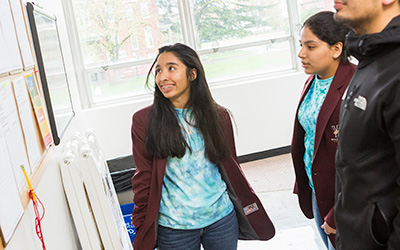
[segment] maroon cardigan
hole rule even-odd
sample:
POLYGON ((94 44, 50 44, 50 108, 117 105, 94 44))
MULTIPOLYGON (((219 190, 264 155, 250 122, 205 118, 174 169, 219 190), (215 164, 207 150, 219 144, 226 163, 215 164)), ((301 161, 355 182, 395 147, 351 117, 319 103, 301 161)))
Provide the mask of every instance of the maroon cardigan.
MULTIPOLYGON (((166 166, 166 159, 157 159, 152 157, 146 152, 145 145, 146 130, 148 123, 149 112, 152 106, 149 106, 135 113, 132 119, 132 133, 133 155, 136 166, 136 172, 132 179, 132 187, 134 194, 134 210, 132 216, 132 223, 135 227, 137 231, 133 244, 135 249, 140 250, 153 250, 156 246, 156 232, 158 225, 158 217, 163 180, 166 166)), ((267 240, 273 237, 275 233, 274 227, 263 207, 260 201, 250 186, 243 173, 238 163, 235 146, 233 130, 229 114, 224 108, 218 111, 223 130, 231 153, 229 157, 223 161, 218 166, 222 177, 227 185, 229 195, 234 205, 239 224, 239 239, 248 239, 267 240)))
MULTIPOLYGON (((312 174, 318 207, 321 214, 321 218, 325 219, 329 226, 336 228, 334 217, 335 181, 336 170, 335 169, 335 156, 337 145, 337 132, 339 121, 339 115, 342 98, 349 83, 356 69, 356 65, 341 62, 336 72, 333 80, 321 108, 317 119, 312 166, 312 174)), ((305 170, 304 157, 305 150, 304 143, 305 132, 298 120, 298 112, 299 108, 311 86, 315 76, 311 75, 307 80, 304 87, 297 110, 295 118, 294 130, 291 147, 291 151, 296 177, 294 192, 298 194, 299 203, 302 211, 306 217, 312 219, 313 217, 311 193, 312 195, 312 190, 309 185, 308 177, 305 170)), ((335 247, 335 235, 331 234, 329 238, 335 247)))

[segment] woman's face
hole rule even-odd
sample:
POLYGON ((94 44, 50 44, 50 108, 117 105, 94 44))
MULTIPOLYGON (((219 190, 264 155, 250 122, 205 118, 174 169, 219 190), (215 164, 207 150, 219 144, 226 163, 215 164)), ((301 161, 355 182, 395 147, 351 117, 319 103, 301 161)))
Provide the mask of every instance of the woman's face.
POLYGON ((340 60, 340 55, 342 50, 342 46, 340 42, 332 46, 325 42, 321 40, 306 26, 301 33, 300 42, 301 49, 298 56, 301 60, 302 66, 304 69, 306 74, 311 74, 318 75, 320 79, 326 79, 332 77, 335 73, 340 60))
MULTIPOLYGON (((190 82, 186 75, 187 67, 176 57, 174 53, 170 52, 163 52, 159 57, 155 67, 156 75, 155 79, 157 86, 164 96, 169 99, 176 108, 184 108, 189 99, 190 93, 190 82)), ((193 75, 195 80, 196 73, 194 68, 192 69, 191 76, 193 75)))

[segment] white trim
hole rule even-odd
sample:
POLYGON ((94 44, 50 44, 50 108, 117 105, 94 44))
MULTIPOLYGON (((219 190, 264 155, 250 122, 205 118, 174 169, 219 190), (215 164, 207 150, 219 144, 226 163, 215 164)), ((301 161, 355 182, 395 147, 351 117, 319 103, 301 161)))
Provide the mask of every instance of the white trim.
POLYGON ((299 23, 300 25, 300 20, 299 16, 298 5, 297 1, 289 0, 285 0, 287 1, 287 5, 289 21, 290 26, 291 38, 292 63, 293 67, 294 68, 300 71, 301 70, 301 66, 298 60, 297 55, 299 52, 299 47, 295 45, 298 42, 299 38, 299 34, 297 34, 297 28, 299 23))
POLYGON ((238 44, 221 46, 208 49, 201 49, 197 50, 197 51, 199 55, 206 54, 215 53, 225 51, 229 51, 244 48, 260 46, 268 44, 272 44, 276 42, 292 41, 290 36, 283 36, 285 37, 280 37, 268 39, 258 40, 260 41, 246 42, 240 43, 238 44))
POLYGON ((190 46, 194 49, 197 50, 194 27, 194 23, 190 1, 191 0, 177 0, 178 4, 179 12, 183 14, 181 15, 180 16, 181 24, 183 39, 184 39, 184 43, 190 46))
POLYGON ((89 89, 87 78, 85 72, 82 53, 81 48, 79 41, 79 37, 77 29, 76 21, 71 0, 61 0, 63 8, 67 30, 69 42, 70 44, 71 52, 73 56, 75 75, 78 82, 83 84, 77 84, 79 94, 82 108, 89 108, 91 103, 93 103, 93 99, 91 91, 89 89))

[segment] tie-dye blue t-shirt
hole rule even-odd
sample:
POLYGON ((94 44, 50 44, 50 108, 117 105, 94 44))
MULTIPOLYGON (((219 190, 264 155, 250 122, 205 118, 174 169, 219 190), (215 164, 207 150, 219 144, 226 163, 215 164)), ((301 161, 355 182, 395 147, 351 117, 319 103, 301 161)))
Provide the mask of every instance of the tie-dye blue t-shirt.
POLYGON ((177 229, 197 229, 205 227, 217 221, 230 213, 233 209, 233 205, 228 195, 226 185, 222 179, 217 166, 208 160, 205 156, 205 148, 202 134, 197 129, 186 122, 183 115, 189 116, 190 114, 184 110, 176 109, 183 134, 193 152, 191 152, 187 149, 185 154, 182 158, 172 157, 168 157, 162 188, 162 192, 159 213, 159 224, 165 227, 177 229))
POLYGON ((315 193, 312 177, 312 171, 311 173, 313 155, 316 125, 318 116, 322 105, 334 76, 330 78, 321 80, 316 76, 309 91, 303 101, 299 109, 298 115, 298 119, 301 125, 305 131, 305 136, 304 140, 305 150, 304 158, 305 168, 307 175, 309 179, 309 185, 315 193))

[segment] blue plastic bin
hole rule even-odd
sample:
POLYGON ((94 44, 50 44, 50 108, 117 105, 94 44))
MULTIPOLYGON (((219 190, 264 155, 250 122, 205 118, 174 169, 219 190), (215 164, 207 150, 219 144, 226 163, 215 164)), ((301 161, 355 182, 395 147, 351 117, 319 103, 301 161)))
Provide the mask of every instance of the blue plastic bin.
POLYGON ((134 203, 128 203, 130 204, 125 204, 120 206, 123 215, 124 221, 132 244, 134 239, 136 233, 136 229, 135 228, 132 224, 131 222, 132 222, 131 218, 134 206, 134 203))

